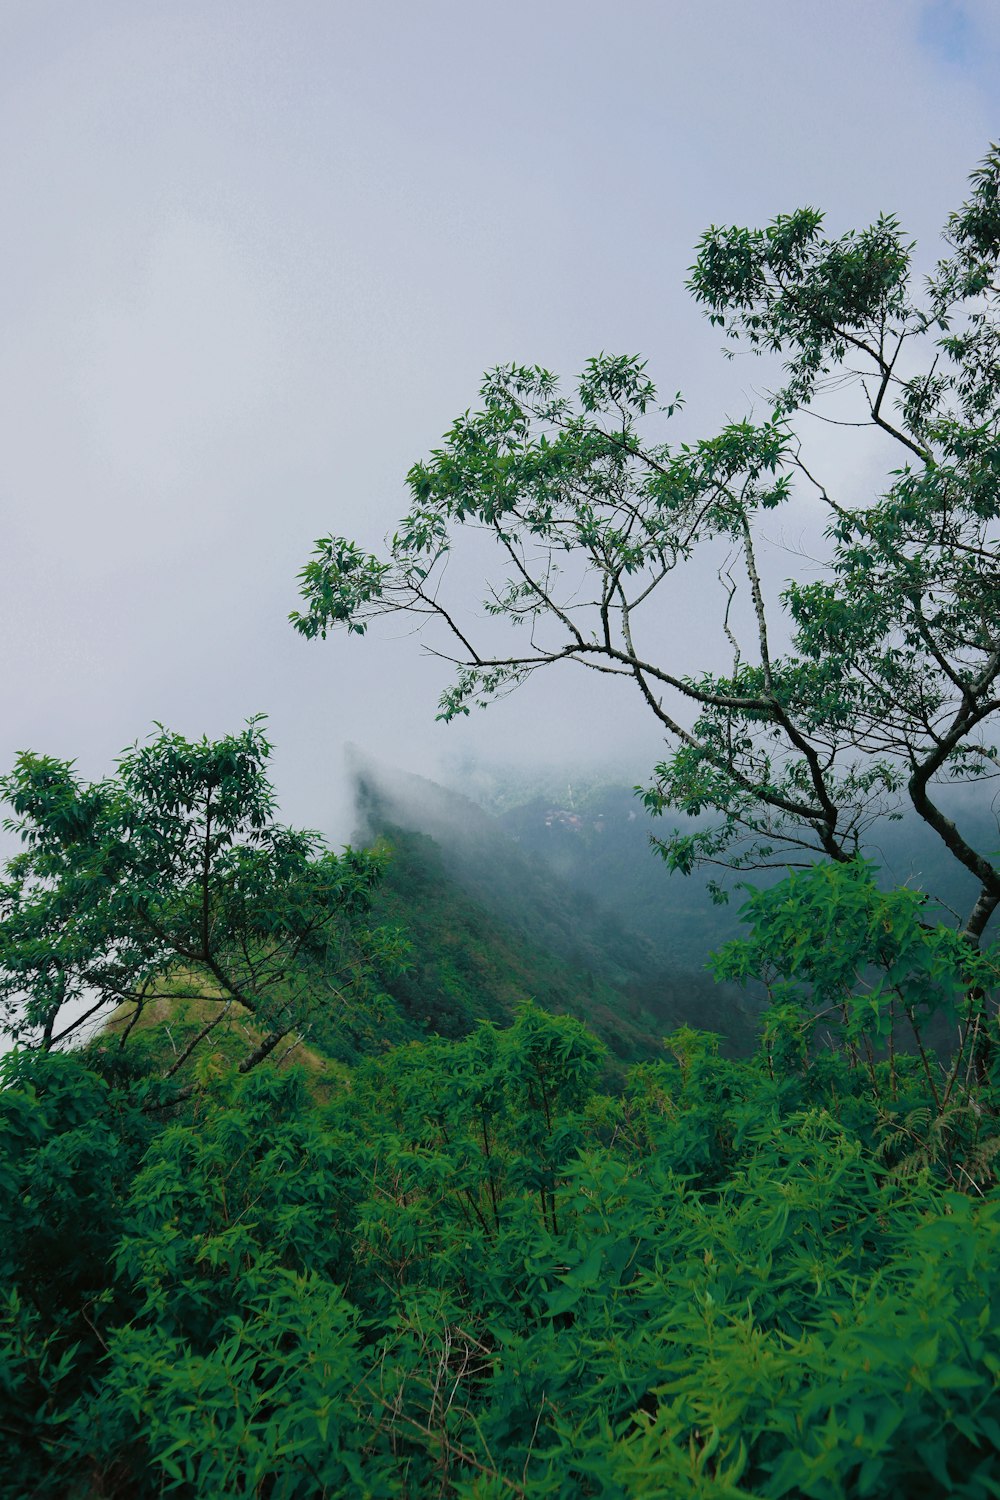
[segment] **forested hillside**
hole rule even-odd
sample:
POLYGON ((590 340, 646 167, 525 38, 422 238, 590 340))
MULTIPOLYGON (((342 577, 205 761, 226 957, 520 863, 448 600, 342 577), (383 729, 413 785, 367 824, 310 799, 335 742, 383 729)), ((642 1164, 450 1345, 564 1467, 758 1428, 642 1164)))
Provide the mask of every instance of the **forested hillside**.
POLYGON ((411 947, 409 973, 390 984, 410 1014, 444 1035, 461 1035, 475 1019, 509 1019, 516 1001, 529 997, 547 1009, 587 1019, 615 1056, 632 1061, 658 1053, 663 1033, 683 1023, 719 1032, 727 1049, 746 1052, 754 1046, 756 1005, 734 986, 713 983, 708 972, 708 949, 736 932, 735 920, 721 921, 697 882, 692 882, 708 911, 699 930, 706 941, 700 952, 687 931, 686 881, 672 879, 649 858, 649 850, 630 838, 628 851, 639 856, 648 873, 615 888, 627 860, 602 844, 563 870, 518 830, 524 825, 491 816, 471 800, 428 781, 370 763, 356 768, 361 840, 382 840, 391 854, 375 910, 407 931, 411 947), (629 921, 629 899, 637 885, 644 892, 646 911, 636 902, 637 921, 629 921))
MULTIPOLYGON (((999 1293, 996 1064, 980 1069, 968 1040, 939 1061, 922 1040, 936 1022, 954 1030, 973 995, 996 987, 993 955, 975 959, 959 933, 927 924, 919 893, 879 889, 871 867, 818 865, 755 896, 749 933, 721 948, 719 978, 769 980, 773 995, 753 1057, 725 1060, 712 1032, 673 1025, 660 1050, 621 1008, 623 992, 528 938, 549 932, 569 954, 579 914, 569 886, 552 885, 477 809, 428 784, 396 777, 397 792, 432 803, 444 844, 391 825, 369 774, 366 815, 387 829, 376 854, 293 866, 288 888, 235 844, 188 885, 170 882, 134 928, 188 956, 164 975, 161 947, 145 955, 153 980, 78 1052, 15 1050, 4 1063, 1 1370, 7 1459, 1 1493, 80 1500, 169 1494, 575 1496, 992 1496, 1000 1485, 1000 1353, 990 1309, 999 1293), (290 931, 324 931, 274 971, 284 940, 242 889, 249 874, 290 931), (226 911, 228 925, 198 959, 196 935, 226 911), (589 1023, 523 1001, 522 979, 559 1011, 581 1010, 589 1023), (470 895, 493 887, 504 919, 470 895)), ((109 939, 108 1005, 124 985, 125 905, 92 878, 97 851, 133 885, 149 849, 133 836, 111 856, 137 767, 122 787, 83 788, 57 763, 26 759, 6 787, 33 827, 33 905, 8 914, 6 962, 21 923, 21 983, 39 963, 39 1001, 47 994, 45 952, 25 945, 25 925, 59 917, 65 961, 100 979, 96 940, 109 939)), ((198 747, 166 735, 138 763, 166 807, 158 869, 188 817, 192 852, 205 851, 220 769, 229 771, 243 809, 267 807, 260 731, 198 747)), ((626 934, 615 924, 583 946, 588 962, 613 973, 626 934)), ((243 834, 272 849, 283 835, 249 822, 243 834)))
MULTIPOLYGON (((636 788, 606 772, 598 777, 579 768, 571 775, 537 774, 493 766, 487 769, 465 766, 460 778, 524 851, 540 858, 561 881, 625 924, 676 967, 690 966, 696 974, 704 966, 705 955, 738 934, 747 881, 756 888, 774 883, 784 871, 731 872, 722 887, 728 900, 721 904, 711 898, 704 870, 685 876, 671 874, 663 860, 649 857, 657 842, 678 823, 698 828, 706 819, 678 819, 666 810, 661 818, 651 817, 636 788)), ((880 884, 922 890, 941 914, 961 913, 975 897, 975 877, 956 862, 925 822, 911 812, 874 827, 864 851, 878 868, 880 884)), ((991 794, 944 787, 941 801, 952 817, 969 830, 976 847, 1000 849, 1000 815, 991 794)))

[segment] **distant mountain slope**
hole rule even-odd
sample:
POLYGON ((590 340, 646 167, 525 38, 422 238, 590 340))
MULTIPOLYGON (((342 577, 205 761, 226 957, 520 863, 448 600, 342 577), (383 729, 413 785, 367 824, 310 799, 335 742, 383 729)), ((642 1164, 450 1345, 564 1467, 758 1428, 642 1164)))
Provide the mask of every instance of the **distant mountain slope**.
POLYGON ((657 966, 703 972, 710 952, 739 932, 740 891, 730 905, 720 906, 711 900, 704 877, 672 875, 650 844, 650 835, 664 830, 641 807, 631 788, 613 785, 588 788, 561 799, 535 797, 502 813, 499 822, 524 851, 540 860, 573 889, 599 903, 613 919, 625 923, 648 944, 657 966))
MULTIPOLYGON (((712 904, 704 874, 672 875, 650 847, 650 836, 665 835, 685 820, 668 811, 661 820, 648 815, 630 786, 606 773, 599 777, 578 768, 572 776, 463 763, 456 767, 457 782, 500 821, 524 850, 539 857, 574 888, 591 895, 651 941, 661 956, 680 966, 700 969, 706 954, 740 931, 738 913, 743 902, 742 881, 760 887, 782 877, 780 871, 750 871, 725 877, 732 898, 726 907, 712 904)), ((896 819, 885 817, 874 824, 864 854, 880 868, 884 886, 906 885, 925 891, 942 922, 967 918, 978 892, 977 882, 951 855, 936 834, 911 810, 896 819)), ((966 786, 941 784, 935 787, 935 799, 975 848, 987 853, 1000 851, 1000 794, 995 790, 998 771, 966 786)), ((994 916, 986 941, 1000 933, 1000 917, 994 916)))
MULTIPOLYGON (((745 1054, 753 1049, 759 1003, 730 986, 715 985, 704 968, 708 953, 739 931, 740 892, 728 908, 711 904, 702 879, 672 877, 648 846, 652 824, 628 787, 579 783, 572 787, 502 784, 490 813, 471 799, 427 780, 367 763, 354 766, 360 825, 356 842, 380 842, 390 856, 373 915, 375 923, 401 932, 411 947, 406 971, 364 968, 317 974, 317 1006, 302 1049, 321 1092, 324 1078, 361 1058, 433 1033, 461 1037, 483 1019, 507 1024, 522 999, 584 1019, 605 1042, 618 1065, 654 1056, 664 1035, 682 1023, 719 1032, 729 1053, 745 1054)), ((972 883, 915 817, 884 825, 878 857, 887 883, 907 883, 928 890, 959 912, 973 899, 972 883)), ((149 1013, 150 1029, 136 1029, 134 1048, 175 1055, 203 1024, 197 1005, 149 1013)), ((952 812, 982 849, 996 848, 1000 839, 990 798, 952 797, 952 812)), ((218 1055, 228 1055, 224 1030, 218 1055)))
MULTIPOLYGON (((441 858, 439 880, 452 882, 451 893, 440 897, 455 913, 470 900, 493 920, 493 932, 516 936, 515 955, 531 955, 531 964, 506 970, 515 987, 525 982, 541 1004, 588 1017, 622 1057, 636 1056, 642 1033, 659 1036, 681 1021, 723 1034, 731 1052, 750 1051, 764 994, 715 985, 706 972, 709 954, 741 931, 742 881, 761 886, 780 878, 780 871, 730 875, 731 903, 720 907, 711 900, 704 875, 672 875, 650 846, 650 836, 672 827, 669 814, 661 823, 646 814, 630 786, 575 778, 572 785, 522 772, 475 774, 469 783, 492 811, 463 795, 419 778, 368 765, 356 769, 361 803, 368 826, 418 829, 435 841, 441 858)), ((909 885, 929 893, 929 918, 954 923, 969 913, 976 885, 926 826, 912 814, 877 825, 878 842, 865 852, 880 866, 884 885, 909 885)), ((938 788, 938 796, 975 845, 985 850, 1000 848, 1000 833, 990 782, 964 789, 938 788)), ((426 971, 425 1004, 439 980, 426 971)), ((1000 923, 995 917, 986 936, 995 940, 1000 923)), ((489 985, 474 1003, 487 1004, 489 985)))
MULTIPOLYGON (((532 849, 521 845, 501 823, 470 800, 423 779, 368 764, 356 768, 362 840, 382 837, 393 851, 380 904, 380 916, 406 928, 414 944, 414 970, 388 986, 412 1017, 426 1016, 431 1026, 447 1035, 466 1028, 476 1016, 502 1019, 519 997, 530 996, 549 1009, 585 1017, 622 1060, 653 1053, 662 1034, 683 1022, 722 1032, 731 1050, 743 1052, 753 1044, 753 1012, 737 990, 715 985, 705 973, 681 962, 593 893, 567 881, 532 849)), ((644 845, 639 858, 652 858, 644 845)))
MULTIPOLYGON (((572 791, 568 806, 553 797, 535 796, 505 808, 498 819, 524 849, 542 857, 569 885, 598 897, 651 941, 659 954, 696 965, 705 954, 740 931, 738 913, 744 899, 740 884, 766 885, 781 877, 781 871, 752 871, 727 877, 732 901, 722 908, 712 903, 703 875, 672 875, 650 847, 650 836, 668 832, 675 824, 669 813, 661 821, 646 815, 630 787, 597 784, 572 791)), ((943 919, 966 917, 978 893, 977 880, 959 865, 934 832, 911 811, 896 820, 885 819, 873 829, 873 839, 863 853, 880 868, 882 884, 908 886, 925 891, 943 919)), ((1000 850, 1000 836, 990 783, 976 787, 938 789, 937 799, 976 847, 986 852, 1000 850)))

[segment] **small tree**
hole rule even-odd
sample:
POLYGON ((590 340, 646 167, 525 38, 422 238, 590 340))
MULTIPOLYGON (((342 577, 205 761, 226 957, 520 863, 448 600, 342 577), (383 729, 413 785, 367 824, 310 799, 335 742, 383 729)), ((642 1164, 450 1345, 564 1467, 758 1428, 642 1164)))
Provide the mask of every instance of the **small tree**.
POLYGON ((283 1038, 306 1027, 314 1008, 333 997, 345 946, 356 945, 381 867, 377 857, 347 850, 338 858, 316 833, 285 829, 274 821, 274 797, 265 772, 271 749, 257 720, 239 735, 193 743, 166 731, 122 756, 116 777, 93 785, 82 782, 69 763, 24 753, 0 786, 15 815, 4 825, 26 845, 8 864, 0 892, 0 998, 8 1034, 26 1044, 54 1049, 119 1010, 121 1046, 156 1001, 195 1000, 207 1018, 164 1069, 169 1078, 227 1018, 241 1017, 252 1040, 238 1066, 245 1073, 269 1055, 283 1038))
POLYGON ((813 209, 782 216, 765 229, 712 228, 699 245, 689 289, 731 340, 784 356, 785 383, 772 397, 767 420, 735 422, 702 442, 668 445, 656 430, 679 402, 663 407, 639 358, 601 356, 590 361, 571 401, 545 369, 506 365, 485 377, 481 410, 461 416, 429 459, 409 471, 411 507, 381 560, 340 537, 321 539, 301 575, 305 608, 291 619, 311 639, 339 625, 360 634, 375 617, 401 611, 442 631, 432 649, 458 668, 439 705, 446 721, 511 690, 535 671, 567 660, 632 681, 672 745, 646 797, 651 809, 716 814, 711 824, 661 841, 670 866, 687 872, 700 860, 736 869, 828 859, 844 863, 862 848, 873 821, 908 801, 979 885, 963 927, 976 944, 1000 900, 1000 862, 973 842, 941 805, 938 785, 995 774, 996 752, 988 733, 1000 707, 1000 332, 997 321, 1000 238, 1000 150, 994 148, 972 178, 970 200, 947 224, 948 251, 920 294, 913 284, 911 247, 894 217, 831 240, 813 209), (722 640, 731 652, 730 670, 717 674, 683 662, 677 641, 664 657, 654 602, 680 570, 705 549, 719 561, 722 640), (829 548, 822 577, 770 596, 758 562, 761 519, 804 486, 827 511, 829 548), (899 455, 880 496, 846 497, 813 473, 804 439, 807 416, 872 427, 899 455), (500 566, 487 580, 483 620, 466 620, 448 597, 445 569, 465 530, 490 537, 500 566))

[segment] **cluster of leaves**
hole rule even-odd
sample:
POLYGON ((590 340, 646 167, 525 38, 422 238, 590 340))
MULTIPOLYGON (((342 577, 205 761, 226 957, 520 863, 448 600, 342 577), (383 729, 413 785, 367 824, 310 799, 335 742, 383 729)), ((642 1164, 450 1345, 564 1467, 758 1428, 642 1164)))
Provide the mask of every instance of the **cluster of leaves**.
POLYGON ((882 1096, 875 1058, 887 1054, 889 1094, 896 1089, 895 1069, 900 1038, 904 1057, 920 1059, 930 1100, 938 1111, 972 1081, 968 1075, 992 1059, 995 1013, 992 1001, 998 977, 996 948, 982 951, 950 926, 930 921, 927 898, 917 890, 879 890, 876 867, 860 859, 844 865, 817 865, 766 889, 752 891, 744 913, 752 925, 750 936, 730 941, 713 958, 716 976, 745 984, 751 977, 765 984, 770 1002, 764 1025, 764 1042, 772 1069, 807 1064, 814 1047, 837 1041, 855 1067, 865 1065, 874 1099, 882 1096), (948 1037, 949 1069, 941 1079, 925 1045, 925 1030, 938 1042, 948 1037))
POLYGON ((25 846, 9 863, 0 884, 0 1012, 7 1035, 48 1050, 118 1013, 122 1042, 164 1003, 176 1010, 179 997, 197 1002, 202 1018, 164 1069, 169 1077, 216 1031, 238 1016, 246 1030, 240 1068, 249 1072, 284 1040, 306 1032, 316 1011, 366 987, 373 966, 390 967, 402 957, 390 933, 374 930, 366 920, 382 868, 378 855, 348 849, 336 856, 317 833, 286 828, 275 820, 275 797, 266 773, 271 749, 258 720, 240 734, 194 743, 165 730, 121 756, 116 775, 100 783, 83 782, 70 763, 26 752, 0 783, 0 794, 14 812, 5 825, 25 846))
POLYGON ((1000 1203, 988 1150, 1000 1092, 994 1077, 956 1077, 950 1106, 936 1107, 919 1056, 886 1055, 884 1025, 871 1018, 891 1002, 872 985, 843 1019, 844 1045, 790 1044, 789 1006, 844 996, 847 960, 796 939, 787 906, 819 916, 832 903, 863 973, 876 945, 919 1014, 949 1007, 972 954, 913 921, 907 894, 892 904, 863 868, 823 870, 760 898, 746 950, 729 949, 719 963, 768 971, 780 987, 771 1034, 754 1060, 724 1060, 712 1035, 685 1028, 667 1039, 668 1057, 633 1067, 619 1095, 602 1091, 603 1047, 580 1022, 524 1006, 506 1031, 485 1023, 464 1039, 415 1042, 359 1064, 321 1104, 296 1072, 232 1070, 209 1091, 151 1115, 115 1050, 13 1054, 3 1088, 0 1371, 7 1481, 12 1493, 59 1497, 194 1495, 545 1496, 867 1497, 1000 1495, 1000 1335, 993 1312, 1000 1289, 1000 1203))

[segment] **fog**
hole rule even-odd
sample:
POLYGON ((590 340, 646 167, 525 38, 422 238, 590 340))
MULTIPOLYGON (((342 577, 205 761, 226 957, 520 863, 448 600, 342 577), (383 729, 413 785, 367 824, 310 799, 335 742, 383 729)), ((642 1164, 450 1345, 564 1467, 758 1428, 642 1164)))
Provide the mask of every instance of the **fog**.
MULTIPOLYGON (((542 676, 488 712, 447 727, 433 721, 443 670, 401 629, 307 645, 286 622, 313 539, 332 530, 375 548, 405 507, 404 473, 474 399, 482 370, 513 358, 574 375, 595 351, 644 352, 664 392, 686 391, 685 431, 705 432, 754 405, 762 374, 750 361, 723 362, 718 341, 682 289, 696 239, 711 221, 758 222, 807 202, 825 209, 833 232, 896 209, 932 263, 937 233, 996 128, 1000 11, 978 3, 654 3, 367 3, 156 0, 5 0, 0 10, 3 205, 0 494, 5 701, 0 768, 22 747, 76 759, 86 776, 107 774, 118 751, 160 722, 191 736, 224 734, 265 710, 276 747, 274 775, 285 816, 345 840, 352 832, 343 745, 429 776, 463 759, 598 762, 638 781, 657 757, 658 733, 624 689, 577 669, 542 676)), ((772 525, 770 573, 776 580, 806 565, 818 521, 806 503, 772 525)), ((697 579, 672 594, 669 627, 696 664, 713 626, 697 579)), ((821 456, 850 496, 875 483, 881 455, 818 433, 821 456)))

